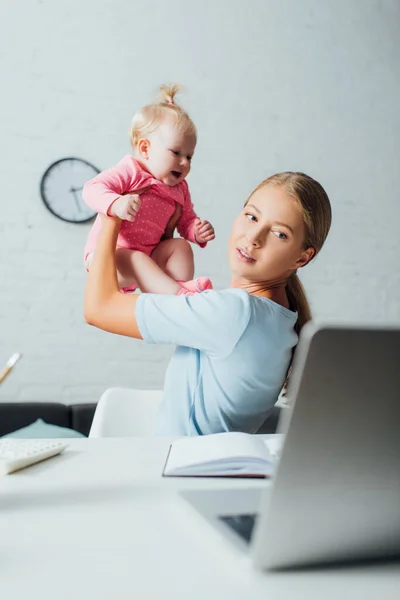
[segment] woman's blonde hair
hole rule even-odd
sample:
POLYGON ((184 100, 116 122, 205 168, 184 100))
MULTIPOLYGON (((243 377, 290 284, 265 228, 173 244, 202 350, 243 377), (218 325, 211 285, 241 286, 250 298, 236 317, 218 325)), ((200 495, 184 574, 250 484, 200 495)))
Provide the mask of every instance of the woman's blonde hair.
POLYGON ((175 97, 177 93, 181 90, 181 86, 177 85, 162 85, 160 88, 160 99, 154 103, 143 107, 134 115, 129 132, 131 143, 134 150, 139 140, 146 137, 156 130, 158 126, 167 119, 172 119, 174 125, 181 133, 188 133, 197 137, 196 127, 186 111, 176 104, 175 97))
MULTIPOLYGON (((329 198, 321 184, 306 174, 299 172, 283 172, 272 176, 263 181, 253 192, 247 202, 256 191, 269 185, 275 185, 282 186, 288 195, 294 199, 302 208, 305 230, 304 249, 313 248, 315 252, 313 258, 319 253, 330 230, 332 214, 329 198)), ((296 272, 293 272, 286 285, 286 291, 291 308, 299 313, 295 328, 298 334, 303 326, 312 319, 311 309, 303 286, 296 272)))
MULTIPOLYGON (((272 176, 261 182, 252 193, 246 204, 256 191, 269 185, 278 185, 283 187, 288 195, 301 206, 305 228, 304 249, 313 248, 315 252, 311 260, 319 253, 325 241, 330 229, 332 216, 331 205, 327 194, 321 184, 306 174, 299 172, 283 172, 272 176)), ((303 286, 296 272, 293 272, 286 283, 286 292, 291 308, 299 313, 295 328, 298 335, 303 327, 312 318, 311 309, 303 286)), ((291 370, 291 360, 283 387, 284 392, 286 396, 291 370)), ((295 351, 295 347, 292 354, 292 361, 295 351)))

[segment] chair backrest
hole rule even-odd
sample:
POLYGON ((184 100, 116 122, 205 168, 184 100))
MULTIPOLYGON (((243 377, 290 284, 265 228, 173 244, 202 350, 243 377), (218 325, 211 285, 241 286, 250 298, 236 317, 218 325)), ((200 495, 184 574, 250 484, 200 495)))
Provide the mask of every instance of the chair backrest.
POLYGON ((109 388, 102 395, 97 405, 90 432, 89 437, 129 437, 154 435, 158 410, 163 394, 163 390, 140 390, 124 388, 109 388))

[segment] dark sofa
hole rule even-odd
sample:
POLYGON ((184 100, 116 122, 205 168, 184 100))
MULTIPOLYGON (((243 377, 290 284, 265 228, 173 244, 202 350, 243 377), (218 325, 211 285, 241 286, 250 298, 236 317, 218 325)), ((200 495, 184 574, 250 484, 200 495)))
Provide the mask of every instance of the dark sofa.
POLYGON ((96 403, 86 404, 79 404, 67 405, 59 403, 37 402, 9 403, 3 401, 0 405, 0 437, 11 432, 31 424, 38 419, 42 419, 46 422, 50 424, 71 428, 87 436, 88 437, 96 406, 96 403))
MULTIPOLYGON (((42 419, 47 423, 64 427, 68 427, 88 436, 96 407, 95 403, 65 405, 60 403, 36 402, 10 403, 4 402, 0 404, 0 437, 11 432, 31 424, 38 419, 42 419)), ((270 415, 258 432, 264 434, 275 433, 278 423, 280 412, 280 408, 275 406, 270 415)))

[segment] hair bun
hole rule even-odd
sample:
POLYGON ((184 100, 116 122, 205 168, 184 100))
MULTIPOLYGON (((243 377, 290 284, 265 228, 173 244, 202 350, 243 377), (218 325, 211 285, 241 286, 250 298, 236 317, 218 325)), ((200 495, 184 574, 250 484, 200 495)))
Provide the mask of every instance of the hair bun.
POLYGON ((181 86, 177 84, 170 85, 166 84, 160 86, 161 98, 160 104, 176 105, 175 98, 176 94, 181 90, 181 86))

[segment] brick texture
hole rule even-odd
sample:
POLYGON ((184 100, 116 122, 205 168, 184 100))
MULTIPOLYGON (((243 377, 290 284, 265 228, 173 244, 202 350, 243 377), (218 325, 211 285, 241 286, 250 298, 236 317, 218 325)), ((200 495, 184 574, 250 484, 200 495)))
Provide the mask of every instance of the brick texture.
POLYGON ((325 3, 309 0, 280 3, 206 0, 195 4, 180 0, 138 2, 83 0, 79 3, 21 0, 17 3, 7 0, 2 3, 0 25, 0 68, 2 75, 1 145, 0 294, 0 365, 15 351, 23 352, 23 358, 0 389, 0 400, 92 402, 110 385, 159 389, 172 348, 155 347, 95 330, 84 323, 82 311, 85 276, 81 257, 88 227, 63 223, 46 211, 39 194, 40 177, 51 162, 69 155, 85 158, 103 169, 115 163, 129 150, 127 130, 135 108, 151 100, 159 82, 182 81, 188 90, 181 98, 198 125, 199 141, 189 182, 197 211, 215 224, 218 239, 205 250, 195 250, 197 274, 210 275, 218 288, 229 283, 226 248, 230 224, 252 188, 268 175, 281 170, 303 170, 321 181, 332 199, 334 222, 329 239, 316 263, 304 270, 303 276, 316 316, 343 321, 400 323, 399 224, 398 176, 400 153, 400 80, 396 75, 400 61, 400 45, 398 41, 399 3, 365 0, 362 12, 358 0, 325 3))

